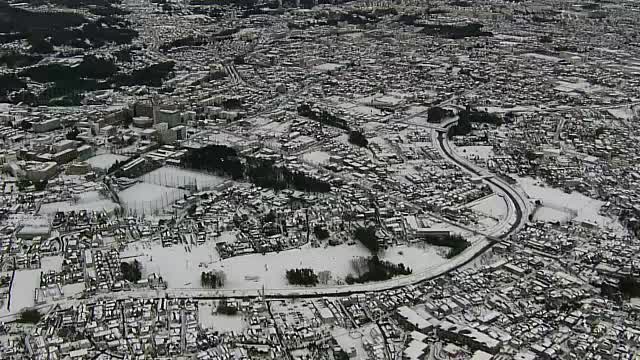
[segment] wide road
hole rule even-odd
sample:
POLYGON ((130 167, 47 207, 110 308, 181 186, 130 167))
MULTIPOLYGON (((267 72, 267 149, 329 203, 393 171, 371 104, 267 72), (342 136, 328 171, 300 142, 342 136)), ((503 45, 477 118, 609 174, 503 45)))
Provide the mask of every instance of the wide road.
MULTIPOLYGON (((418 284, 447 274, 467 264, 492 247, 496 242, 486 237, 472 243, 470 247, 454 258, 441 265, 429 267, 419 272, 385 281, 360 284, 323 287, 272 289, 261 290, 257 289, 202 289, 176 288, 164 290, 136 290, 105 294, 106 297, 126 297, 145 298, 169 297, 203 299, 248 298, 263 296, 270 298, 310 298, 347 295, 391 290, 418 284)), ((506 200, 509 208, 507 219, 503 224, 493 230, 491 236, 496 239, 507 239, 526 223, 529 211, 529 202, 523 194, 502 179, 496 178, 489 174, 487 170, 479 168, 453 151, 445 135, 440 132, 434 134, 434 144, 438 145, 440 151, 444 158, 474 176, 480 176, 496 192, 506 200)), ((453 126, 452 122, 445 127, 453 126)))
MULTIPOLYGON (((529 202, 524 194, 513 187, 504 180, 494 176, 487 171, 477 167, 466 159, 458 155, 451 147, 445 132, 439 132, 437 135, 437 141, 441 154, 448 160, 474 176, 479 176, 483 177, 483 181, 489 185, 492 189, 507 200, 508 207, 515 211, 515 215, 514 219, 509 219, 507 229, 495 237, 506 239, 515 232, 527 222, 529 210, 529 202)), ((447 125, 452 127, 452 124, 447 125)))

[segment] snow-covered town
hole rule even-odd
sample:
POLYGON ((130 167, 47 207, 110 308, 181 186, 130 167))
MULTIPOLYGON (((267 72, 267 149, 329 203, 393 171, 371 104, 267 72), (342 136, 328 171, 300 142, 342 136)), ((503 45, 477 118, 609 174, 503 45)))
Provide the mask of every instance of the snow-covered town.
POLYGON ((640 359, 640 76, 640 4, 633 1, 379 0, 150 0, 0 0, 0 359, 144 359, 431 360, 640 359))

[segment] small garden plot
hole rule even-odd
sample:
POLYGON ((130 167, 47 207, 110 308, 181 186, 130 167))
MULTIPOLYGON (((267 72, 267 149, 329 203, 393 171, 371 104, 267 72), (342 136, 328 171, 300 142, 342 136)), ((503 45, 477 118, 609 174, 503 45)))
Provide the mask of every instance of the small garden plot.
POLYGON ((217 314, 216 309, 219 301, 198 301, 198 317, 200 326, 205 329, 210 329, 214 331, 227 332, 234 331, 237 333, 241 333, 248 326, 242 315, 229 315, 217 314))
POLYGON ((138 183, 118 193, 121 202, 127 211, 134 211, 138 213, 151 214, 167 209, 178 200, 183 199, 184 196, 189 194, 187 190, 173 188, 149 183, 138 183))
POLYGON ((101 154, 103 155, 98 155, 91 158, 85 161, 87 163, 94 169, 107 170, 118 161, 122 162, 129 159, 125 156, 114 154, 101 154))
POLYGON ((173 188, 194 186, 198 189, 210 189, 218 185, 224 181, 224 178, 203 172, 190 170, 169 166, 164 166, 142 176, 139 179, 147 183, 173 188))

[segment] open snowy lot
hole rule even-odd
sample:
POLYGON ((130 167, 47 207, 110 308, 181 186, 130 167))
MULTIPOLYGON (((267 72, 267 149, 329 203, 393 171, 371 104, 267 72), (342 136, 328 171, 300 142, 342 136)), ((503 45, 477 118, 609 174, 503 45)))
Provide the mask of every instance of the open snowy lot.
MULTIPOLYGON (((143 275, 157 273, 167 282, 169 288, 200 288, 200 277, 202 272, 214 270, 223 270, 227 275, 226 288, 241 289, 257 289, 263 286, 274 289, 290 287, 285 278, 286 270, 294 268, 311 268, 318 272, 328 270, 332 272, 332 280, 341 280, 351 272, 351 259, 362 256, 369 256, 369 251, 360 244, 320 248, 305 247, 278 253, 254 254, 234 257, 222 260, 215 249, 215 242, 211 240, 198 247, 191 247, 189 252, 183 244, 164 249, 159 243, 136 244, 126 249, 120 256, 135 258, 143 265, 143 275)), ((388 249, 380 255, 382 259, 397 263, 401 262, 418 272, 435 265, 440 265, 448 261, 441 256, 442 251, 432 246, 418 247, 398 246, 388 249)))
POLYGON ((461 147, 454 147, 455 151, 460 155, 465 158, 473 160, 478 159, 486 160, 494 156, 493 147, 491 146, 463 146, 461 147))
POLYGON ((172 188, 154 184, 144 183, 138 183, 122 191, 118 194, 123 206, 129 211, 135 211, 139 213, 147 213, 151 214, 157 211, 159 212, 171 206, 174 202, 183 198, 183 196, 189 193, 187 190, 172 188))
POLYGON ((9 311, 13 313, 18 312, 24 308, 33 307, 35 304, 35 290, 40 284, 40 279, 41 269, 35 269, 33 270, 22 270, 16 271, 11 291, 11 302, 9 311))
POLYGON ((497 221, 501 221, 507 214, 507 204, 502 196, 494 194, 473 202, 468 205, 471 209, 483 215, 493 219, 497 221))
POLYGON ((303 159, 312 163, 320 165, 321 164, 325 164, 329 162, 330 154, 326 152, 322 151, 314 151, 312 152, 306 153, 302 155, 303 159))
POLYGON ((87 192, 78 194, 77 199, 73 201, 62 201, 43 204, 40 208, 40 214, 53 214, 59 211, 63 211, 67 212, 72 211, 91 210, 100 211, 104 210, 110 212, 118 206, 114 201, 101 195, 98 191, 89 191, 87 192))
POLYGON ((106 154, 97 155, 85 161, 87 163, 93 168, 103 170, 107 170, 114 164, 118 161, 123 161, 128 160, 126 156, 108 153, 106 154))
POLYGON ((209 189, 218 185, 224 181, 224 178, 203 172, 189 170, 171 166, 164 166, 142 176, 139 179, 147 183, 159 185, 167 187, 175 188, 188 185, 196 185, 198 189, 209 189))
POLYGON ((607 109, 607 112, 613 116, 619 119, 626 120, 632 120, 640 115, 640 106, 622 106, 615 108, 607 109))
POLYGON ((247 323, 244 320, 243 316, 239 314, 234 316, 224 315, 215 313, 218 301, 205 300, 207 301, 198 301, 198 317, 200 326, 206 329, 211 329, 215 331, 225 332, 234 331, 240 333, 247 327, 247 323))
POLYGON ((553 222, 557 221, 563 223, 572 220, 572 214, 568 212, 553 208, 549 207, 541 206, 535 212, 533 219, 537 221, 553 222))
MULTIPOLYGON (((603 228, 618 232, 624 232, 623 226, 616 220, 599 214, 599 210, 603 202, 586 196, 577 192, 569 194, 561 190, 541 185, 539 180, 526 177, 524 178, 517 178, 520 185, 525 192, 533 199, 539 199, 542 203, 542 205, 560 211, 556 212, 557 218, 547 221, 563 221, 564 217, 561 213, 569 213, 573 212, 577 215, 574 220, 577 221, 584 221, 598 225, 603 228)), ((544 212, 539 216, 546 216, 544 212)))

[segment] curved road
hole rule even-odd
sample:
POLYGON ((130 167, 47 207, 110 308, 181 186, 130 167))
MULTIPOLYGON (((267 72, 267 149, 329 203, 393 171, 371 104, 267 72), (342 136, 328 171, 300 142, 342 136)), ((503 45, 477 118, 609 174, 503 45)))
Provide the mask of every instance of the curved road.
MULTIPOLYGON (((135 297, 139 298, 176 297, 186 297, 200 299, 244 298, 264 296, 268 298, 308 298, 338 296, 346 296, 354 294, 391 290, 418 284, 447 274, 467 264, 485 252, 501 239, 506 239, 526 223, 528 211, 528 203, 525 197, 503 180, 492 176, 485 170, 477 167, 455 153, 451 148, 447 138, 439 131, 437 137, 434 132, 434 144, 438 144, 443 157, 474 176, 482 176, 483 180, 507 200, 508 214, 505 223, 493 230, 491 239, 485 238, 475 242, 459 255, 443 264, 427 268, 423 271, 406 276, 399 277, 386 281, 363 284, 307 288, 267 289, 263 291, 259 289, 186 289, 176 288, 165 290, 136 290, 105 294, 108 297, 135 297), (513 218, 513 210, 515 210, 515 218, 513 218)), ((454 122, 447 124, 444 130, 454 122)))

